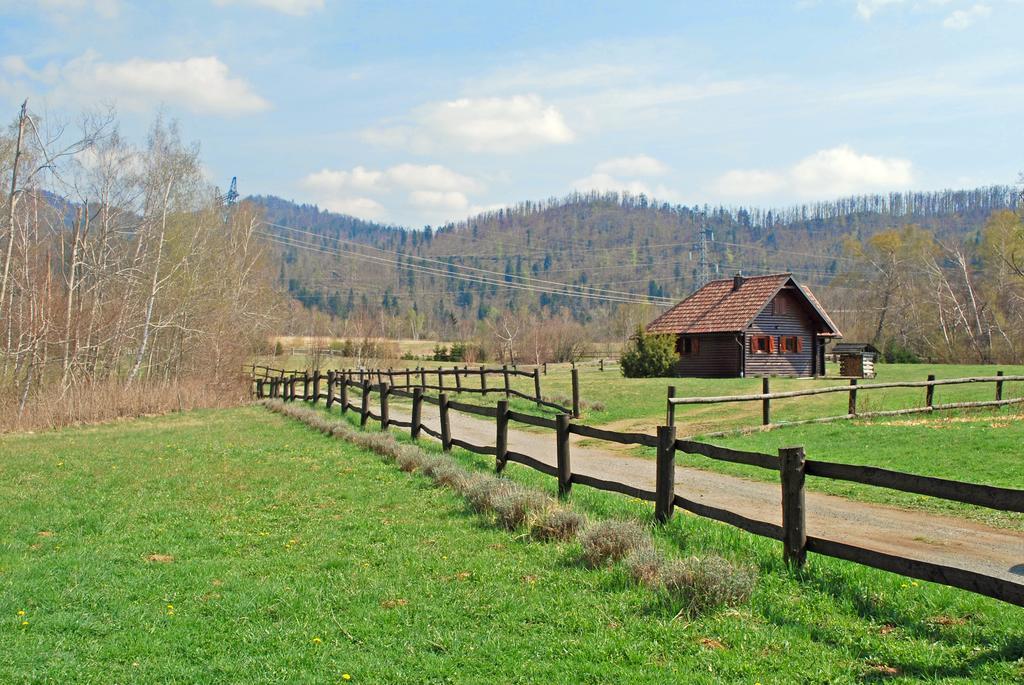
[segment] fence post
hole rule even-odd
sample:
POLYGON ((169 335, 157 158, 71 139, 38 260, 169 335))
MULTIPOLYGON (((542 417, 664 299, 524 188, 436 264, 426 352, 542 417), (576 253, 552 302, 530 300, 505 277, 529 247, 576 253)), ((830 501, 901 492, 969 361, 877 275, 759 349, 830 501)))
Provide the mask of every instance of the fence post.
POLYGON ((313 376, 313 386, 312 401, 314 405, 318 403, 319 397, 319 392, 321 375, 319 369, 315 369, 313 376))
POLYGON ((545 360, 545 362, 543 362, 543 374, 546 375, 547 375, 548 371, 548 364, 545 360))
POLYGON ((419 371, 420 371, 420 383, 421 389, 426 390, 426 371, 424 367, 421 367, 419 371))
POLYGON ((578 371, 575 367, 571 369, 572 392, 572 412, 573 418, 580 418, 580 413, 579 381, 578 371))
POLYGON ((486 372, 485 367, 481 364, 480 371, 480 380, 482 395, 486 396, 487 394, 486 372))
POLYGON ((570 418, 568 414, 560 413, 555 416, 556 430, 556 447, 558 482, 558 491, 559 497, 564 498, 570 494, 572 483, 572 478, 570 458, 570 418))
POLYGON ((388 431, 390 421, 389 416, 389 401, 390 385, 386 382, 382 382, 380 385, 380 393, 381 397, 380 401, 381 431, 388 431))
POLYGON ((329 411, 332 406, 334 401, 334 399, 335 371, 328 371, 327 378, 327 384, 326 407, 329 411))
POLYGON ((438 384, 439 392, 444 392, 445 390, 443 378, 443 371, 441 367, 439 367, 437 372, 438 380, 438 384))
POLYGON ((410 390, 411 386, 411 370, 407 367, 405 371, 406 378, 405 389, 406 391, 410 390))
MULTIPOLYGON (((930 408, 934 407, 934 385, 929 384, 926 389, 926 406, 930 408)), ((935 379, 935 374, 929 374, 927 378, 929 383, 933 382, 935 379)))
POLYGON ((351 381, 347 374, 342 379, 340 385, 340 398, 339 400, 341 404, 343 414, 347 412, 349 408, 348 395, 348 389, 351 381))
POLYGON ((854 416, 857 414, 857 388, 858 380, 855 378, 850 378, 850 386, 848 408, 848 414, 854 416))
POLYGON ((421 430, 422 400, 422 388, 413 388, 412 413, 410 433, 413 440, 418 440, 421 430))
POLYGON ((456 392, 461 395, 462 390, 461 385, 461 381, 458 366, 453 366, 453 370, 455 381, 456 392))
POLYGON ((675 428, 670 426, 659 426, 657 430, 658 444, 657 450, 656 477, 655 517, 659 523, 665 523, 672 518, 674 506, 675 452, 675 428))
POLYGON ((540 403, 542 399, 541 387, 540 374, 540 369, 535 367, 534 374, 534 386, 535 398, 537 402, 537 406, 540 407, 540 403))
MULTIPOLYGON (((1003 381, 999 379, 996 383, 995 397, 996 401, 1001 401, 1003 398, 1003 381)), ((1005 373, 1001 370, 997 370, 996 375, 1001 378, 1005 373)))
POLYGON ((779 448, 782 500, 783 552, 786 563, 798 569, 804 565, 806 558, 806 533, 804 485, 805 479, 805 453, 802 447, 779 448))
POLYGON ((362 393, 360 415, 360 427, 365 428, 369 415, 370 380, 367 378, 362 381, 362 393))
POLYGON ((500 400, 497 402, 496 423, 496 472, 501 473, 504 469, 507 463, 508 443, 508 425, 509 421, 508 410, 509 403, 508 400, 500 400))
MULTIPOLYGON (((766 397, 762 399, 762 425, 769 426, 771 422, 770 409, 770 399, 766 397)), ((762 378, 762 394, 767 396, 770 392, 770 385, 769 378, 766 376, 762 378)))
POLYGON ((675 422, 675 405, 670 401, 675 397, 676 387, 674 386, 668 386, 667 389, 666 418, 666 425, 670 426, 674 426, 675 422))
POLYGON ((508 365, 503 365, 502 369, 503 373, 504 385, 504 392, 507 400, 510 396, 510 383, 509 376, 508 365))
POLYGON ((605 369, 604 368, 604 361, 602 357, 599 361, 599 369, 602 373, 605 369))
POLYGON ((450 452, 452 447, 451 442, 450 420, 448 398, 447 393, 440 393, 439 398, 439 406, 442 449, 445 452, 450 452))

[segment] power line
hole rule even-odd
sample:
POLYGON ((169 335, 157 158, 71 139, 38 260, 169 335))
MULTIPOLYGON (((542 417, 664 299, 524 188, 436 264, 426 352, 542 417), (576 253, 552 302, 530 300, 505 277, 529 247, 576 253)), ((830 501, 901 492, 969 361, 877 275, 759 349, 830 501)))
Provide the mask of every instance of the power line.
MULTIPOLYGON (((450 268, 446 270, 422 265, 408 264, 389 257, 379 257, 349 250, 339 247, 333 251, 300 242, 296 239, 259 230, 259 234, 278 245, 336 256, 346 255, 377 264, 385 264, 399 269, 473 283, 548 294, 616 302, 632 303, 669 304, 673 302, 668 298, 651 298, 621 291, 615 291, 599 288, 517 277, 527 282, 511 282, 486 275, 490 273, 503 279, 512 276, 484 270, 479 274, 465 274, 454 271, 450 268), (529 281, 554 284, 564 288, 586 288, 582 291, 563 290, 535 284, 529 281)), ((395 254, 374 248, 369 248, 389 254, 395 254)))

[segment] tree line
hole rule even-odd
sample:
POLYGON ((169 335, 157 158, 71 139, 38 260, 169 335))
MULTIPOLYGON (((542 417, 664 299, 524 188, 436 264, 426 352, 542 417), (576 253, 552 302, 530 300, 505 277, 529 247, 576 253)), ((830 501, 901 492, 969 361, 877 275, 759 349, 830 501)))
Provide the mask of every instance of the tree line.
POLYGON ((0 176, 7 181, 0 205, 0 377, 5 388, 0 399, 0 417, 23 416, 36 398, 64 398, 97 387, 126 389, 159 382, 166 387, 187 378, 202 379, 201 386, 215 388, 237 383, 238 369, 278 326, 278 297, 272 289, 275 275, 266 244, 254 234, 260 217, 258 207, 230 202, 205 178, 197 145, 184 143, 175 122, 157 116, 143 145, 134 145, 121 135, 114 112, 84 114, 77 126, 39 116, 24 105, 12 125, 0 135, 0 176))

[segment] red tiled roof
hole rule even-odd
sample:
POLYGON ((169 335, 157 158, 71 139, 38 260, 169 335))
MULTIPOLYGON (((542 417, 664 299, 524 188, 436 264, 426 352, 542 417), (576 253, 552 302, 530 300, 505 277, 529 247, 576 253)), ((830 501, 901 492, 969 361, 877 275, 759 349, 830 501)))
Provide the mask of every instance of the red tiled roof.
POLYGON ((744 330, 778 291, 790 281, 798 287, 834 334, 839 335, 838 330, 807 289, 796 284, 789 273, 762 276, 746 277, 738 289, 733 291, 733 278, 712 281, 650 323, 646 330, 650 333, 715 333, 736 332, 744 330))

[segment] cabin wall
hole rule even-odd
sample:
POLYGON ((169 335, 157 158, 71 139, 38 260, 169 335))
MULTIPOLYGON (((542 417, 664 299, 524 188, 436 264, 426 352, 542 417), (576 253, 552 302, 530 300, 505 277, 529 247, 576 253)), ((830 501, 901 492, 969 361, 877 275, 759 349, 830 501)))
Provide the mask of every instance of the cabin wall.
POLYGON ((682 355, 675 367, 675 375, 679 377, 736 377, 740 375, 740 347, 735 334, 706 334, 688 337, 698 338, 699 348, 696 354, 682 355))
POLYGON ((749 377, 768 375, 793 376, 815 376, 814 350, 815 344, 815 325, 800 300, 793 293, 783 290, 775 297, 784 301, 784 312, 776 313, 777 308, 774 301, 767 305, 748 328, 744 350, 745 358, 745 375, 749 377), (759 335, 769 335, 774 338, 775 352, 770 354, 752 353, 750 339, 759 335), (798 353, 782 353, 780 336, 799 336, 802 341, 802 350, 798 353))

